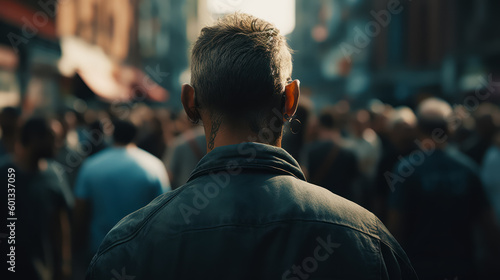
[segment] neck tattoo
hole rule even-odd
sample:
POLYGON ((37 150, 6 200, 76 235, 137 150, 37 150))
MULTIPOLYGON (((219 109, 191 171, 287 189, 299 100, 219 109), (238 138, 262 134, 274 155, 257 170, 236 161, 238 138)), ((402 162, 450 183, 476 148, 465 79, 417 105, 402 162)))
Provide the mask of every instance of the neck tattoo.
POLYGON ((220 128, 222 121, 222 117, 220 116, 213 116, 212 119, 211 131, 209 140, 208 145, 208 147, 211 151, 214 147, 214 144, 215 138, 220 128))

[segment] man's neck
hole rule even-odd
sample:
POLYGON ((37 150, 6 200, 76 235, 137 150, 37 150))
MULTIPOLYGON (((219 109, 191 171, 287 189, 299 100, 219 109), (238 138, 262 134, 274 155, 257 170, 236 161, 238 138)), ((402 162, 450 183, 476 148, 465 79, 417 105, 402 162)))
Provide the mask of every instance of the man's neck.
POLYGON ((205 132, 207 144, 207 152, 211 152, 214 148, 225 146, 232 145, 249 142, 254 142, 267 144, 278 147, 281 147, 281 137, 275 142, 277 143, 269 144, 269 137, 272 136, 265 133, 257 134, 245 130, 239 129, 230 129, 226 127, 220 127, 218 131, 215 135, 212 135, 210 129, 205 128, 205 132))

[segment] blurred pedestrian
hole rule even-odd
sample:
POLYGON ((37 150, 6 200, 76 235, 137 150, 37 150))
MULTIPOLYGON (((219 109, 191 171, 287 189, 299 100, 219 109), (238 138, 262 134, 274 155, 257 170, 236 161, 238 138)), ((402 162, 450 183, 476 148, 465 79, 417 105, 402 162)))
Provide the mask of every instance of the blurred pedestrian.
POLYGON ((407 156, 412 152, 418 149, 418 147, 415 143, 416 137, 416 128, 417 120, 413 111, 407 107, 400 107, 395 109, 389 116, 387 132, 387 137, 390 143, 384 151, 382 157, 377 166, 377 175, 375 183, 375 193, 371 207, 373 207, 373 211, 382 221, 386 222, 386 215, 388 210, 387 206, 389 194, 391 189, 388 180, 388 174, 398 162, 401 157, 407 156))
MULTIPOLYGON (((74 202, 66 179, 63 173, 57 172, 63 169, 54 161, 48 159, 54 156, 54 136, 47 119, 35 117, 27 120, 21 127, 12 156, 4 157, 0 163, 0 170, 4 184, 5 201, 7 202, 7 197, 14 198, 14 204, 9 203, 10 212, 8 218, 15 218, 7 222, 7 206, 1 211, 4 223, 0 232, 10 232, 13 240, 2 239, 0 243, 3 259, 8 253, 13 251, 15 274, 6 269, 10 266, 7 261, 2 261, 1 279, 22 279, 39 280, 68 279, 71 268, 70 227, 69 216, 74 202), (14 228, 6 228, 6 224, 13 224, 14 228)), ((8 255, 8 260, 13 260, 8 255)))
POLYGON ((76 178, 77 174, 83 160, 83 153, 72 148, 68 145, 67 140, 67 134, 68 130, 67 126, 62 118, 51 120, 51 127, 53 131, 54 135, 55 154, 54 159, 60 164, 63 169, 60 171, 65 173, 68 179, 71 188, 73 191, 76 178))
POLYGON ((388 226, 407 251, 416 271, 422 279, 478 279, 475 264, 475 251, 473 231, 487 213, 487 203, 480 182, 477 165, 465 155, 447 146, 449 132, 448 119, 452 112, 450 105, 444 101, 435 98, 431 98, 422 102, 418 109, 417 115, 418 141, 419 149, 399 161, 390 178, 390 186, 393 190, 390 196, 390 212, 388 218, 388 226))
POLYGON ((359 168, 361 175, 363 175, 365 188, 369 188, 369 185, 373 183, 376 173, 377 164, 380 158, 382 152, 382 148, 380 140, 378 136, 373 129, 370 128, 370 115, 368 111, 364 110, 359 110, 354 112, 353 113, 348 128, 349 134, 345 142, 345 146, 354 152, 358 160, 359 168))
POLYGON ((319 117, 318 134, 318 140, 307 145, 304 149, 303 155, 300 162, 311 183, 324 187, 334 193, 345 198, 356 202, 354 190, 354 183, 359 174, 357 158, 352 151, 343 147, 344 144, 342 139, 338 122, 335 118, 331 110, 325 109, 319 117))
POLYGON ((131 120, 138 128, 137 142, 137 146, 158 158, 161 160, 166 151, 166 143, 165 143, 163 126, 161 121, 153 109, 147 106, 142 104, 143 105, 136 105, 131 114, 131 120))
POLYGON ((173 147, 169 151, 166 157, 165 162, 171 183, 172 189, 175 189, 181 186, 187 182, 192 172, 200 160, 205 156, 207 151, 205 134, 202 126, 193 126, 193 128, 186 131, 176 138, 173 147))
POLYGON ((475 125, 475 129, 472 135, 465 140, 460 148, 467 155, 475 161, 478 165, 482 164, 484 156, 489 147, 491 146, 493 138, 498 126, 494 121, 494 117, 498 112, 498 106, 490 103, 481 103, 473 113, 473 118, 475 125))
POLYGON ((137 128, 129 121, 118 120, 113 123, 114 127, 113 137, 114 145, 88 158, 83 164, 78 175, 75 190, 76 201, 75 218, 75 240, 77 247, 77 255, 82 257, 81 262, 88 262, 90 258, 97 250, 104 237, 108 232, 120 219, 146 205, 160 194, 170 190, 169 180, 164 166, 161 161, 152 155, 136 147, 133 142, 136 136, 137 128))

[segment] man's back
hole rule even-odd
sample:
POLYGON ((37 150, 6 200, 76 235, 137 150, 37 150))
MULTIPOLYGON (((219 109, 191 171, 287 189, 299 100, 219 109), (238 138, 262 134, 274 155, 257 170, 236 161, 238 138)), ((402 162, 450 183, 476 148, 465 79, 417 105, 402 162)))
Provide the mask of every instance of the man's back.
POLYGON ((139 279, 307 279, 416 279, 405 253, 375 216, 357 205, 333 194, 324 189, 306 182, 298 165, 284 150, 264 144, 245 143, 217 148, 202 159, 186 185, 158 198, 146 207, 125 218, 110 232, 101 246, 88 271, 87 279, 109 279, 113 277, 135 277, 139 279))
POLYGON ((128 214, 144 206, 167 189, 169 185, 164 167, 160 160, 140 149, 135 148, 109 148, 88 159, 82 167, 76 183, 75 194, 77 198, 90 201, 92 208, 90 231, 91 231, 91 248, 95 251, 106 234, 119 220, 128 214))

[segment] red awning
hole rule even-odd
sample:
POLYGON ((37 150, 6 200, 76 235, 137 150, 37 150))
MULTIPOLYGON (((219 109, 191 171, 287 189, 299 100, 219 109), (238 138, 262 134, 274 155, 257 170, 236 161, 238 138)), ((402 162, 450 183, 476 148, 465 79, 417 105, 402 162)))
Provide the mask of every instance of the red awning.
POLYGON ((26 34, 18 34, 25 36, 41 36, 50 39, 57 39, 56 27, 53 18, 43 10, 37 11, 13 0, 0 0, 0 18, 5 21, 26 30, 26 34))

